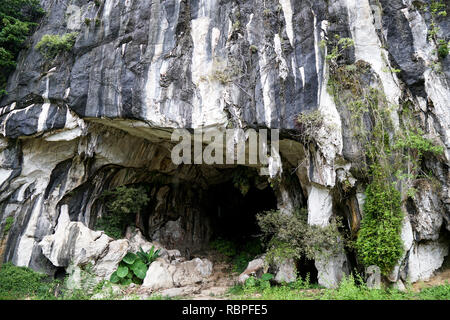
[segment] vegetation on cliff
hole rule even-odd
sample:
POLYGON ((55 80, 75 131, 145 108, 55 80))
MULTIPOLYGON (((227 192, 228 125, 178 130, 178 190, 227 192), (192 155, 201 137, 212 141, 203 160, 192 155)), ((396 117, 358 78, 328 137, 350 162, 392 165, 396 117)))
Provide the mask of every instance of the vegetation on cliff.
POLYGON ((7 93, 5 89, 9 74, 16 68, 16 60, 19 53, 25 46, 26 38, 32 33, 33 29, 37 24, 36 21, 45 14, 44 10, 41 8, 38 0, 2 0, 0 7, 0 98, 7 93))

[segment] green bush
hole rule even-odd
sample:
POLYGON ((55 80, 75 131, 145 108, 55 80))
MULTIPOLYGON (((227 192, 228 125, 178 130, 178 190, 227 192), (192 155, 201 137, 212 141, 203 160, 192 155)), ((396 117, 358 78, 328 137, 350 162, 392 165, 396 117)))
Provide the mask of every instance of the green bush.
POLYGON ((42 38, 38 43, 35 48, 40 51, 45 58, 49 60, 53 59, 59 54, 63 52, 67 52, 71 50, 75 43, 78 33, 74 32, 75 33, 67 33, 61 36, 59 35, 55 35, 45 34, 42 38))
POLYGON ((449 52, 449 47, 448 42, 442 39, 438 40, 438 54, 440 58, 444 59, 448 56, 449 52))
POLYGON ((96 229, 104 230, 107 235, 115 239, 118 239, 122 237, 125 231, 127 226, 133 224, 136 216, 147 204, 149 201, 147 194, 148 190, 143 186, 134 187, 120 186, 111 191, 107 191, 102 194, 101 200, 104 201, 107 210, 106 215, 97 220, 96 229))
POLYGON ((419 159, 427 152, 432 154, 437 155, 443 154, 444 150, 443 146, 435 146, 431 140, 424 138, 424 132, 419 129, 415 129, 415 131, 407 130, 403 133, 403 137, 397 141, 394 145, 394 150, 400 150, 404 149, 407 151, 414 151, 419 159))
POLYGON ((159 257, 159 249, 155 251, 155 247, 153 246, 147 254, 140 247, 140 251, 135 254, 129 251, 119 264, 118 269, 111 275, 110 280, 113 283, 118 283, 124 285, 128 285, 132 283, 141 284, 145 278, 149 265, 155 260, 159 257))
POLYGON ((355 245, 358 257, 365 266, 376 265, 381 269, 382 274, 386 275, 391 271, 403 254, 403 244, 401 238, 401 228, 403 217, 403 213, 401 207, 401 195, 394 185, 387 182, 385 178, 379 177, 379 168, 375 165, 371 167, 375 178, 366 190, 366 197, 363 209, 364 215, 355 245))
POLYGON ((55 299, 54 291, 55 287, 58 282, 53 280, 48 279, 47 275, 35 272, 31 269, 24 267, 19 267, 15 266, 11 263, 6 263, 0 266, 0 300, 35 299, 55 299))
POLYGON ((15 69, 16 65, 15 61, 19 53, 25 46, 25 41, 31 33, 33 29, 37 24, 35 22, 45 13, 41 7, 38 0, 2 0, 0 7, 0 97, 6 93, 5 89, 9 74, 15 69))
POLYGON ((323 256, 337 253, 342 251, 344 246, 340 243, 343 239, 338 230, 342 223, 338 220, 332 221, 328 227, 312 226, 308 225, 307 220, 307 211, 304 209, 297 210, 291 214, 286 214, 276 210, 261 213, 257 215, 258 224, 263 234, 263 242, 267 244, 267 248, 266 261, 270 264, 284 261, 287 259, 293 259, 298 260, 303 256, 309 259, 315 259, 319 255, 323 256))

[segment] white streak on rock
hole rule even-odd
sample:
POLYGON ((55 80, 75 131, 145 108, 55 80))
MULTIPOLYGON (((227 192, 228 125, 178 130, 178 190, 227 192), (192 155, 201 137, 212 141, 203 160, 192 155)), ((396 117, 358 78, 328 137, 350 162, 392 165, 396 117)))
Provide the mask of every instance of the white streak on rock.
MULTIPOLYGON (((194 96, 192 117, 193 127, 196 128, 213 125, 224 125, 227 120, 222 99, 225 85, 214 79, 216 73, 223 72, 227 73, 227 62, 224 58, 213 56, 214 50, 210 51, 209 42, 214 39, 208 38, 208 35, 211 23, 211 17, 214 7, 215 0, 210 2, 208 7, 204 1, 201 1, 198 14, 198 18, 191 21, 191 33, 193 41, 192 72, 192 80, 198 89, 198 94, 194 96)), ((217 37, 217 30, 211 36, 217 37)))
POLYGON ((43 195, 39 195, 37 200, 36 200, 28 223, 25 231, 20 240, 18 247, 17 246, 15 261, 13 261, 15 265, 20 266, 28 266, 29 262, 31 258, 33 249, 36 244, 35 236, 36 232, 37 224, 39 217, 41 213, 43 199, 43 195))
POLYGON ((281 4, 285 20, 286 26, 286 32, 288 36, 290 43, 293 48, 294 44, 294 36, 292 20, 293 14, 291 4, 291 0, 279 0, 280 4, 281 4))
POLYGON ((10 177, 12 172, 14 171, 12 170, 11 170, 0 168, 0 186, 10 177))
POLYGON ((279 63, 279 75, 284 81, 287 78, 289 71, 286 61, 283 56, 281 45, 281 42, 279 34, 275 34, 274 39, 274 43, 275 51, 277 55, 277 60, 279 63))
POLYGON ((311 188, 308 198, 308 225, 315 225, 323 227, 327 226, 329 224, 329 220, 332 214, 332 197, 329 190, 323 188, 319 188, 313 185, 311 188))
POLYGON ((46 81, 46 89, 43 95, 44 103, 42 107, 42 110, 39 116, 38 120, 38 124, 37 131, 40 132, 45 130, 46 128, 46 121, 48 117, 48 114, 50 106, 50 100, 48 99, 49 93, 49 76, 47 76, 46 81))
MULTIPOLYGON (((393 74, 389 71, 391 68, 388 61, 388 54, 386 50, 381 48, 381 44, 373 24, 373 17, 371 8, 368 0, 342 0, 346 2, 349 16, 350 28, 355 44, 355 54, 356 60, 363 60, 369 63, 380 78, 383 84, 385 94, 389 102, 393 104, 398 104, 402 93, 398 85, 398 81, 395 74, 393 74)), ((394 124, 398 126, 398 116, 394 111, 392 114, 394 124)))

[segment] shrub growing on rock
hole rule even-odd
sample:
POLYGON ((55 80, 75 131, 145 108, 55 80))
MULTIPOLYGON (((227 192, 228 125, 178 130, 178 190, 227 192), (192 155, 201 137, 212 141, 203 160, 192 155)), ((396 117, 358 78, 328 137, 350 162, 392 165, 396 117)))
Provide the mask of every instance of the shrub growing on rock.
POLYGON ((133 224, 135 218, 147 204, 149 201, 146 188, 142 186, 134 187, 120 186, 111 191, 107 191, 103 193, 101 198, 106 203, 107 214, 99 219, 97 222, 96 227, 98 229, 104 230, 107 235, 115 239, 121 238, 127 226, 133 224))
POLYGON ((61 36, 57 35, 53 35, 45 34, 42 38, 38 43, 35 48, 40 51, 45 58, 49 60, 54 59, 59 53, 70 51, 74 45, 77 37, 78 33, 74 32, 75 33, 67 33, 61 36))
POLYGON ((257 215, 258 224, 263 232, 263 237, 268 249, 266 259, 269 264, 279 263, 292 258, 297 260, 304 256, 309 259, 315 259, 319 255, 337 254, 342 248, 341 241, 342 237, 338 230, 342 223, 337 219, 325 227, 307 225, 307 210, 297 210, 290 214, 282 213, 276 210, 261 213, 257 215))
MULTIPOLYGON (((385 179, 376 179, 366 188, 366 198, 363 209, 364 215, 355 245, 357 250, 358 257, 365 266, 375 265, 379 267, 382 273, 386 275, 391 271, 403 254, 403 247, 401 237, 401 224, 403 217, 403 213, 401 209, 401 195, 394 185, 389 185, 385 179)), ((377 170, 375 167, 372 171, 377 170)), ((379 174, 375 171, 374 174, 379 174)))

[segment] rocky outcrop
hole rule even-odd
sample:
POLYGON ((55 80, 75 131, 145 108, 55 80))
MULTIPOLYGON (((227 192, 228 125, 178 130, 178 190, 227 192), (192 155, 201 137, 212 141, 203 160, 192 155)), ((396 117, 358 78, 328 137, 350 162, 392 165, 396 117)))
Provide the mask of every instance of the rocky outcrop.
POLYGON ((265 259, 264 255, 263 257, 258 258, 253 260, 249 262, 246 268, 239 276, 238 281, 240 284, 244 284, 249 277, 253 276, 259 278, 268 270, 268 266, 266 266, 265 259))
MULTIPOLYGON (((0 102, 0 211, 1 259, 50 273, 73 262, 78 265, 93 261, 98 274, 107 276, 131 245, 130 239, 114 241, 94 228, 104 209, 98 199, 102 192, 121 185, 145 182, 153 185, 151 212, 141 226, 143 237, 159 242, 168 249, 179 249, 183 256, 209 240, 214 224, 210 215, 221 210, 202 205, 212 197, 206 190, 231 179, 235 166, 176 165, 170 160, 171 132, 176 128, 200 128, 281 129, 280 156, 271 159, 271 180, 277 200, 276 207, 288 213, 298 206, 307 207, 310 225, 327 226, 334 215, 346 217, 348 228, 356 235, 363 212, 365 180, 359 175, 361 148, 352 136, 351 113, 346 106, 338 105, 328 91, 329 67, 326 57, 331 48, 322 45, 336 35, 352 38, 355 44, 343 57, 349 64, 367 65, 366 82, 380 89, 394 108, 393 121, 400 125, 402 108, 407 105, 421 129, 444 150, 444 156, 424 158, 423 167, 439 186, 434 189, 426 183, 417 183, 417 193, 404 207, 410 224, 403 228, 403 235, 413 235, 393 278, 414 281, 426 278, 440 267, 447 253, 450 212, 449 193, 450 133, 449 90, 450 58, 437 59, 435 43, 427 38, 432 16, 421 8, 430 1, 344 0, 317 1, 273 0, 230 1, 140 0, 104 0, 97 3, 85 0, 49 1, 41 0, 47 13, 19 57, 16 70, 9 78, 6 96, 0 102), (44 34, 62 34, 79 32, 73 49, 48 62, 34 47, 44 34), (299 113, 319 111, 324 121, 308 142, 299 138, 296 120, 299 113), (14 223, 4 232, 8 217, 14 217, 14 223)), ((334 287, 352 266, 344 254, 324 260, 315 259, 320 283, 334 287)), ((449 19, 441 16, 435 23, 440 28, 438 36, 448 41, 449 19)))
POLYGON ((207 279, 212 273, 213 265, 209 260, 205 259, 196 258, 192 260, 179 263, 180 262, 169 263, 163 259, 159 259, 151 264, 148 270, 142 286, 143 289, 148 289, 154 291, 164 289, 187 287, 201 283, 207 279))

